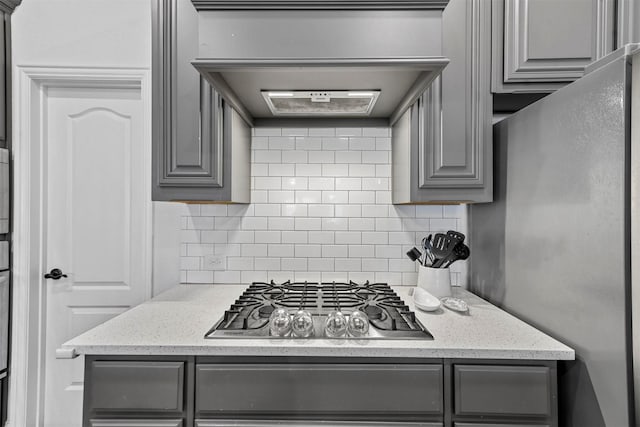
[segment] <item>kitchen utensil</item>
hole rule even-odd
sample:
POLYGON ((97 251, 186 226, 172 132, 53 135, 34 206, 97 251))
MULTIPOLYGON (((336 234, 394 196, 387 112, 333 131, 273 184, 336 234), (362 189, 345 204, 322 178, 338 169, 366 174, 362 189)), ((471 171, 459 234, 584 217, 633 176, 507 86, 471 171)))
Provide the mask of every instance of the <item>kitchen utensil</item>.
POLYGON ((448 237, 454 240, 456 240, 460 242, 464 242, 465 238, 465 236, 464 234, 453 230, 450 230, 446 233, 448 237))
POLYGON ((350 336, 355 337, 361 337, 367 335, 369 328, 369 320, 366 314, 359 310, 355 310, 349 315, 347 330, 350 336))
POLYGON ((467 304, 463 300, 456 298, 450 297, 446 297, 441 299, 442 304, 447 308, 453 311, 464 313, 464 312, 468 312, 469 309, 467 304))
POLYGON ((422 288, 416 287, 413 294, 413 298, 415 306, 420 309, 424 311, 434 311, 440 308, 441 304, 440 300, 436 297, 422 288))
POLYGON ((470 255, 470 251, 469 247, 462 243, 458 243, 454 248, 452 253, 446 260, 443 264, 444 267, 448 267, 456 261, 459 260, 466 260, 470 255))
POLYGON ((441 267, 441 260, 449 256, 452 251, 454 246, 458 243, 457 239, 450 237, 445 234, 441 233, 437 233, 434 237, 431 252, 434 256, 434 260, 432 263, 432 267, 437 268, 441 267))
MULTIPOLYGON (((421 259, 422 253, 415 247, 406 253, 409 258, 414 262, 421 259)), ((422 264, 422 261, 419 261, 420 264, 422 264)))
POLYGON ((417 285, 431 294, 439 298, 447 296, 451 296, 451 276, 449 268, 436 268, 425 266, 418 266, 418 276, 417 285))
POLYGON ((434 257, 432 253, 432 234, 430 234, 430 235, 422 239, 422 245, 424 252, 425 255, 424 262, 421 264, 427 266, 427 259, 433 265, 434 257))

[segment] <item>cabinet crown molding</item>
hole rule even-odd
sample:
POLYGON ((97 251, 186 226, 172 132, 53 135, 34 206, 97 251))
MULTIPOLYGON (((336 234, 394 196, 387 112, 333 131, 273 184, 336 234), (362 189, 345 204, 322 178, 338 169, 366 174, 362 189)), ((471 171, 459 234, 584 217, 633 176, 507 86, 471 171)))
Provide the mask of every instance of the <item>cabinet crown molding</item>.
POLYGON ((191 0, 197 10, 317 10, 356 10, 360 9, 369 10, 390 10, 407 9, 411 10, 422 9, 430 9, 443 10, 449 2, 449 0, 191 0))

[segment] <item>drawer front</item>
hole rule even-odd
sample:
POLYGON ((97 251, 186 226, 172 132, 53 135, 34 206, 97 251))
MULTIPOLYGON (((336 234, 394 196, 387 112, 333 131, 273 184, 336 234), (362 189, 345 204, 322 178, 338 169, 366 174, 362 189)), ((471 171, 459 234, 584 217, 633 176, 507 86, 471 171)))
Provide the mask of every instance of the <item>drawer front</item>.
POLYGON ((184 404, 183 400, 184 380, 184 362, 159 362, 93 361, 92 366, 89 407, 96 411, 139 411, 182 412, 184 404))
POLYGON ((8 361, 9 335, 9 312, 10 308, 9 293, 9 271, 0 272, 0 373, 7 369, 8 361))
POLYGON ((9 164, 9 150, 0 147, 0 233, 9 233, 9 209, 10 201, 9 203, 10 188, 9 181, 10 183, 9 164))
POLYGON ((455 392, 454 409, 457 415, 517 415, 550 416, 551 412, 551 379, 549 367, 470 365, 455 365, 454 370, 454 388, 455 392))
POLYGON ((454 423, 454 427, 552 427, 547 424, 540 425, 542 424, 515 424, 511 423, 507 424, 502 423, 498 424, 494 423, 468 423, 464 422, 462 423, 454 423))
POLYGON ((195 420, 195 427, 290 427, 444 427, 443 423, 439 422, 380 422, 376 421, 371 423, 356 421, 357 422, 339 421, 334 422, 297 420, 295 421, 271 420, 195 420))
POLYGON ((265 365, 237 364, 201 364, 196 366, 196 414, 206 414, 210 416, 223 417, 235 414, 250 414, 254 416, 275 414, 280 415, 294 414, 298 416, 311 415, 348 415, 363 419, 373 419, 379 415, 390 416, 440 414, 443 410, 443 369, 441 365, 311 364, 277 364, 265 365))
POLYGON ((183 420, 179 419, 153 420, 135 419, 90 419, 90 427, 184 427, 183 420))

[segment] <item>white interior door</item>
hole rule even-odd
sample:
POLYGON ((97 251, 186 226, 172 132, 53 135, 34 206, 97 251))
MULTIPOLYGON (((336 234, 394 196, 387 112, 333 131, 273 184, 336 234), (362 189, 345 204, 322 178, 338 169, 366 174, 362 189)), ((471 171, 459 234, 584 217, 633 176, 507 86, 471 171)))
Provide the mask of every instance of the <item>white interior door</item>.
POLYGON ((47 92, 43 168, 44 205, 46 222, 43 244, 46 271, 57 268, 68 276, 57 280, 43 278, 43 285, 46 289, 46 326, 44 408, 44 426, 81 426, 84 357, 57 360, 55 350, 65 341, 145 300, 150 293, 150 223, 149 150, 146 146, 144 111, 140 88, 112 89, 55 88, 47 92))

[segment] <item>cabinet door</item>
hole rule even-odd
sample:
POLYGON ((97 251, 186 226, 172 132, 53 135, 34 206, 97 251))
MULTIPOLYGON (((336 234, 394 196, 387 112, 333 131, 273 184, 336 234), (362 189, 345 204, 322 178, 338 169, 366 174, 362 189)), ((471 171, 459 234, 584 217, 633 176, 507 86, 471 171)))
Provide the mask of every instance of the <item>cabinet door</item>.
POLYGON ((493 0, 493 75, 492 88, 494 92, 547 92, 552 91, 582 76, 585 66, 612 51, 614 46, 615 34, 615 0, 493 0))
POLYGON ((190 0, 159 0, 154 2, 153 45, 153 200, 209 200, 230 201, 230 178, 225 168, 225 150, 223 138, 224 123, 222 101, 218 95, 191 65, 191 61, 198 56, 198 16, 190 0))
POLYGON ((545 366, 506 366, 484 365, 455 365, 454 370, 454 414, 459 415, 482 415, 487 416, 494 415, 551 417, 554 400, 552 385, 551 370, 545 366))
POLYGON ((295 416, 301 419, 325 419, 329 417, 354 420, 419 419, 439 418, 443 411, 443 367, 438 364, 429 365, 359 364, 292 364, 200 364, 196 365, 195 408, 196 418, 288 418, 295 416), (386 389, 394 391, 390 395, 381 391, 386 389))
POLYGON ((451 60, 442 74, 414 105, 411 111, 395 124, 392 132, 393 180, 393 203, 458 203, 491 202, 493 193, 492 176, 492 99, 490 94, 491 24, 491 3, 485 0, 451 0, 443 14, 443 53, 451 60))
POLYGON ((155 420, 151 419, 91 419, 89 423, 89 427, 184 427, 183 419, 159 419, 155 420))

